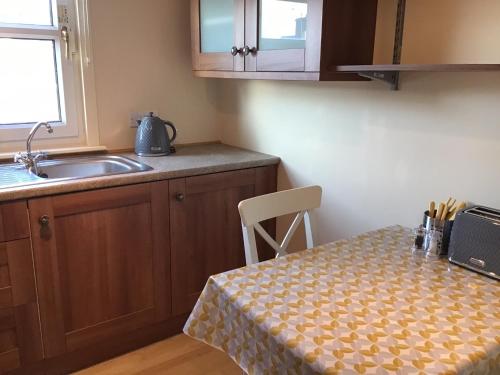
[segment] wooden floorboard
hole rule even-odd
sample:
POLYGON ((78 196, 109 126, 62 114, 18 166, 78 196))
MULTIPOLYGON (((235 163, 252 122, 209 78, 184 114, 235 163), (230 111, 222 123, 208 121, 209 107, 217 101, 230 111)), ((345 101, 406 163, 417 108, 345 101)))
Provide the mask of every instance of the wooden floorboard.
POLYGON ((136 374, 189 375, 242 375, 242 371, 227 355, 203 343, 194 340, 184 335, 179 335, 103 363, 79 372, 75 375, 127 375, 136 374))

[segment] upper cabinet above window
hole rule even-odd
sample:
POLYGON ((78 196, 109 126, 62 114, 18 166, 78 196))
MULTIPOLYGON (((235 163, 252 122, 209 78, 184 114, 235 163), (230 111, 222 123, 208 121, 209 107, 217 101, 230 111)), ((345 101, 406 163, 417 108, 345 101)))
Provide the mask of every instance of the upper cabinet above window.
POLYGON ((377 0, 191 0, 193 69, 196 76, 222 78, 274 79, 307 80, 360 80, 356 75, 335 73, 330 67, 341 64, 364 64, 372 62, 377 14, 377 0))

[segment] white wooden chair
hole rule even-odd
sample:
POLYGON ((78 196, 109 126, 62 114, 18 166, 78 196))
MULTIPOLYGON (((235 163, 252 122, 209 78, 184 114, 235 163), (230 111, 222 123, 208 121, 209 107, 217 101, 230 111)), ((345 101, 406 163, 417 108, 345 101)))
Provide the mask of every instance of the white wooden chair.
POLYGON ((240 202, 239 207, 242 224, 246 262, 247 265, 254 264, 259 262, 255 236, 255 229, 263 238, 276 252, 276 258, 287 254, 286 250, 292 238, 302 221, 304 221, 307 245, 307 249, 313 248, 314 244, 310 216, 310 211, 321 206, 322 188, 318 186, 311 186, 309 187, 299 188, 265 195, 253 198, 240 202), (297 214, 284 239, 280 246, 264 229, 259 222, 293 213, 297 214))

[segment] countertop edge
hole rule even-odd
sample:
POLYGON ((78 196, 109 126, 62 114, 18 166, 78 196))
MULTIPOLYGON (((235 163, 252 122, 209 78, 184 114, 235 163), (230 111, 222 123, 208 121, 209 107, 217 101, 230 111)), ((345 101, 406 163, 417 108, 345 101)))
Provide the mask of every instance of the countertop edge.
POLYGON ((130 185, 187 177, 218 173, 244 169, 255 168, 276 165, 281 162, 281 158, 268 155, 268 157, 260 160, 255 160, 208 166, 196 167, 170 171, 152 170, 154 171, 100 177, 58 182, 36 185, 16 187, 12 188, 0 189, 0 203, 33 198, 39 198, 47 196, 79 192, 130 185))

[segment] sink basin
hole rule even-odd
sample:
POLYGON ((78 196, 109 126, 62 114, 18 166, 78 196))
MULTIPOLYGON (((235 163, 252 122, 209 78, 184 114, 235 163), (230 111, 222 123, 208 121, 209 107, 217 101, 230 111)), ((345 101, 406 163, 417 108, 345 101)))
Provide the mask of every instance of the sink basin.
POLYGON ((118 156, 103 156, 101 157, 74 158, 66 159, 41 161, 38 165, 39 176, 46 179, 78 179, 92 177, 141 172, 153 169, 146 165, 124 157, 118 156))
POLYGON ((47 182, 61 181, 122 174, 142 172, 152 170, 152 168, 146 165, 128 158, 120 156, 108 156, 98 156, 52 160, 43 160, 38 163, 38 176, 28 172, 24 167, 18 164, 0 165, 0 189, 3 188, 36 184, 47 182))

